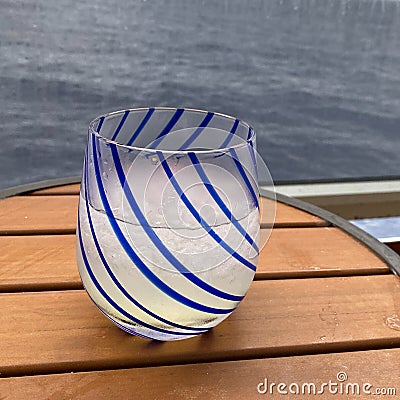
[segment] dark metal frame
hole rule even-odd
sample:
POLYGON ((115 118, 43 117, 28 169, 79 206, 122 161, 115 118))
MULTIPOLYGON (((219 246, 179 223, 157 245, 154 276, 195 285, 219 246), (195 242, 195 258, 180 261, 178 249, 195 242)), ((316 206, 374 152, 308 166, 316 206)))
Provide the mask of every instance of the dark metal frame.
MULTIPOLYGON (((279 186, 292 185, 300 185, 304 184, 308 185, 315 184, 343 183, 367 182, 376 181, 393 181, 400 180, 400 175, 389 175, 385 176, 366 176, 357 178, 353 177, 341 178, 311 179, 289 180, 274 180, 274 186, 281 185, 279 186)), ((262 186, 262 183, 259 184, 262 186)))
POLYGON ((81 179, 81 176, 71 176, 73 177, 61 178, 40 181, 22 185, 11 187, 0 191, 0 199, 16 195, 21 195, 35 190, 44 189, 56 186, 60 186, 69 184, 80 183, 81 179))
MULTIPOLYGON (((400 276, 400 256, 387 246, 361 229, 352 224, 343 218, 319 207, 301 200, 263 189, 260 192, 261 196, 274 200, 275 199, 280 202, 297 208, 327 221, 333 226, 337 227, 344 231, 365 245, 384 261, 386 262, 393 273, 400 276)), ((0 191, 0 199, 16 195, 22 195, 30 192, 36 190, 76 183, 79 183, 81 179, 79 175, 72 177, 42 181, 14 187, 0 191)))

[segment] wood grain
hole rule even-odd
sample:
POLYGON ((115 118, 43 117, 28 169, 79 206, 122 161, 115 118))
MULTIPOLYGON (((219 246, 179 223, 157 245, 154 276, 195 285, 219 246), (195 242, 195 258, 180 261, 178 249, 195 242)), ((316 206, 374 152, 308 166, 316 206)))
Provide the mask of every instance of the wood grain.
MULTIPOLYGON (((388 266, 363 245, 337 228, 292 228, 274 229, 266 246, 262 249, 256 274, 257 279, 355 275, 385 273, 389 272, 388 266)), ((74 289, 82 287, 76 263, 75 250, 75 235, 34 235, 32 236, 0 236, 0 292, 17 291, 74 289)), ((261 229, 262 244, 269 231, 261 229)))
MULTIPOLYGON (((309 277, 326 276, 336 276, 368 274, 388 273, 389 269, 386 263, 377 256, 367 247, 338 228, 330 227, 319 228, 291 228, 273 229, 268 241, 260 253, 256 279, 309 277)), ((264 244, 269 231, 262 229, 261 234, 260 247, 264 244)))
POLYGON ((400 333, 395 322, 400 309, 400 283, 398 277, 391 275, 375 275, 377 276, 260 281, 254 282, 248 294, 236 312, 212 331, 191 339, 166 343, 150 341, 129 335, 112 325, 93 305, 84 291, 72 291, 0 294, 0 308, 7 311, 0 314, 0 372, 2 376, 93 370, 232 360, 372 349, 400 346, 400 333))
POLYGON ((75 255, 75 235, 35 235, 33 236, 0 236, 0 247, 2 250, 0 253, 0 292, 15 291, 46 290, 69 289, 83 288, 78 272, 75 255))
MULTIPOLYGON (((296 208, 282 203, 276 202, 276 213, 274 225, 275 228, 296 227, 328 226, 330 224, 326 221, 318 217, 296 208)), ((266 228, 270 228, 272 225, 274 213, 274 203, 270 200, 262 197, 261 208, 261 227, 266 228)))
POLYGON ((0 200, 0 235, 31 234, 57 234, 74 233, 76 228, 78 196, 16 196, 0 200))
MULTIPOLYGON (((300 393, 292 398, 310 398, 317 397, 322 399, 375 398, 394 398, 394 395, 369 395, 363 392, 363 384, 368 383, 372 384, 371 392, 375 393, 379 389, 388 389, 395 388, 398 395, 400 388, 400 365, 398 361, 400 356, 400 349, 382 350, 329 354, 223 362, 161 367, 138 368, 107 371, 98 371, 82 373, 6 378, 0 379, 0 393, 7 394, 7 400, 32 399, 51 399, 66 400, 75 399, 90 400, 128 399, 181 400, 194 399, 227 400, 258 399, 262 398, 275 399, 290 398, 290 394, 284 395, 278 393, 277 387, 273 387, 271 383, 285 383, 287 392, 291 383, 298 384, 300 393), (361 395, 357 395, 357 386, 344 388, 344 395, 329 393, 329 388, 324 388, 324 394, 312 395, 313 387, 304 386, 304 396, 301 395, 302 385, 306 383, 314 383, 318 391, 323 383, 337 382, 337 374, 344 371, 348 378, 343 384, 357 384, 361 395), (268 387, 260 386, 261 391, 266 388, 268 392, 263 396, 258 393, 257 388, 260 383, 264 382, 268 379, 268 387)), ((294 385, 291 390, 297 390, 294 385)))

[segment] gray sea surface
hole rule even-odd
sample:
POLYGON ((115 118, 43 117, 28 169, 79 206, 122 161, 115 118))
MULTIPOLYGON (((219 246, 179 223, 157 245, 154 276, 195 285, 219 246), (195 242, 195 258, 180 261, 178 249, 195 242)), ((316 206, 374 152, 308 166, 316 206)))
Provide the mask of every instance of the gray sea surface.
POLYGON ((262 0, 196 1, 172 0, 75 2, 70 0, 0 0, 0 188, 39 180, 80 174, 88 123, 99 114, 124 108, 154 106, 175 106, 205 109, 234 115, 251 123, 257 132, 258 149, 276 181, 400 175, 400 2, 388 0, 262 0))

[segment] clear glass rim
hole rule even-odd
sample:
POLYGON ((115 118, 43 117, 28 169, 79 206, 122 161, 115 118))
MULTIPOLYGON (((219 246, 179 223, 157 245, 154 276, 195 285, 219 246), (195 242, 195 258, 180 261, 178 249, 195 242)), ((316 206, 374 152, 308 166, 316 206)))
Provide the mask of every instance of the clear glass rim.
MULTIPOLYGON (((89 133, 95 135, 100 140, 108 144, 112 144, 127 150, 134 150, 140 152, 146 152, 154 154, 158 152, 165 154, 190 154, 188 153, 204 154, 225 153, 232 149, 238 149, 249 144, 250 142, 254 141, 255 136, 256 136, 254 128, 245 121, 238 119, 239 123, 250 129, 251 135, 247 139, 243 139, 243 142, 235 145, 222 148, 202 150, 191 149, 185 150, 174 150, 154 149, 142 147, 126 145, 114 140, 105 137, 96 130, 95 125, 101 118, 107 118, 116 115, 125 113, 127 111, 131 112, 144 111, 151 109, 158 111, 162 110, 171 111, 176 111, 179 107, 143 107, 139 108, 130 108, 114 111, 100 115, 90 122, 89 127, 89 133)), ((203 114, 207 114, 209 111, 198 109, 187 108, 181 107, 185 111, 189 111, 203 114)), ((223 113, 213 112, 214 115, 236 121, 237 118, 223 113)))

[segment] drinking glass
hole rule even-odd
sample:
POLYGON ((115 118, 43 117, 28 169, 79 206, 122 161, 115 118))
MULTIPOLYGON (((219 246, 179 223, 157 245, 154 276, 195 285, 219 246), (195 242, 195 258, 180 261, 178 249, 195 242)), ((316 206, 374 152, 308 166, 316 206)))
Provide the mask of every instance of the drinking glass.
POLYGON ((77 258, 80 275, 87 293, 103 314, 119 327, 132 334, 158 340, 174 340, 188 338, 205 332, 229 316, 244 297, 255 274, 259 250, 259 201, 255 147, 255 132, 247 123, 226 115, 199 110, 175 108, 142 108, 114 112, 99 117, 90 123, 83 169, 79 204, 77 238, 77 258))

